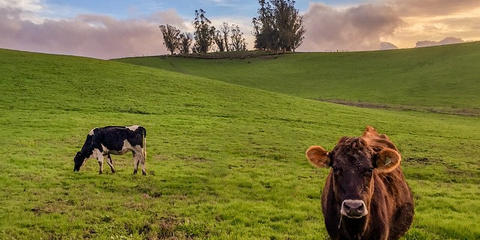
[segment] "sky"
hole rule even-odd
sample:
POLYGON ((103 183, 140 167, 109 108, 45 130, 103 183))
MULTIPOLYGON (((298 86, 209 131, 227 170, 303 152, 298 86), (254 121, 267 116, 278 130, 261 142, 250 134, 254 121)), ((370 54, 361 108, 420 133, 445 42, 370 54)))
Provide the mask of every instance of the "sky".
MULTIPOLYGON (((104 59, 133 56, 166 54, 158 24, 171 24, 187 32, 193 32, 191 23, 195 9, 203 8, 214 25, 218 26, 223 22, 239 25, 246 36, 249 48, 253 48, 253 41, 251 20, 256 14, 259 1, 251 0, 114 0, 0 0, 0 48, 84 56, 104 59)), ((306 31, 305 39, 298 51, 357 51, 430 46, 480 40, 480 0, 308 0, 296 0, 296 6, 303 15, 306 31)))

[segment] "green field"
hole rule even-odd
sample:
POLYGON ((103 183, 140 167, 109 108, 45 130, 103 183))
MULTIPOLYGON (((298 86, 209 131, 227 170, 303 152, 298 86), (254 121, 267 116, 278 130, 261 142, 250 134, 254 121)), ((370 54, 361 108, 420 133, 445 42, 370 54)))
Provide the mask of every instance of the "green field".
MULTIPOLYGON (((268 76, 242 70, 240 65, 250 66, 246 61, 214 60, 208 64, 200 59, 198 65, 187 59, 174 59, 175 67, 195 72, 197 76, 113 61, 0 50, 0 124, 4 126, 0 134, 0 183, 3 189, 0 193, 0 239, 327 239, 320 206, 321 191, 328 169, 313 169, 304 156, 304 150, 315 143, 331 149, 339 137, 360 135, 367 124, 390 136, 402 152, 404 172, 415 196, 416 210, 414 224, 405 239, 480 239, 480 125, 478 117, 472 117, 412 111, 394 111, 351 107, 307 99, 323 97, 306 87, 307 83, 291 77, 291 83, 298 81, 300 92, 279 83, 276 89, 268 76), (118 173, 98 175, 98 164, 91 158, 78 174, 73 172, 73 159, 91 128, 100 126, 142 124, 147 130, 148 144, 147 176, 132 175, 133 167, 131 155, 113 156, 118 173), (239 65, 239 72, 216 72, 222 66, 239 65), (250 86, 253 79, 267 91, 220 81, 229 81, 250 86)), ((480 83, 473 81, 476 69, 471 68, 472 62, 466 60, 460 70, 464 74, 457 77, 459 87, 469 81, 473 86, 460 91, 456 87, 443 99, 439 89, 424 92, 426 101, 418 102, 415 94, 385 98, 366 95, 352 87, 351 99, 345 89, 327 93, 329 98, 424 106, 454 107, 476 109, 479 99, 473 93, 480 83)), ((251 59, 252 66, 265 64, 265 69, 283 62, 283 70, 301 71, 298 65, 285 69, 296 58, 303 59, 306 68, 316 69, 318 54, 300 54, 273 59, 251 59)), ((387 69, 372 65, 369 69, 371 76, 384 75, 387 69)), ((358 53, 341 53, 325 55, 354 62, 345 56, 358 53)), ((364 54, 401 54, 407 58, 410 50, 394 52, 364 54)), ((410 76, 420 79, 415 73, 398 72, 406 78, 410 76)), ((338 77, 343 78, 352 73, 338 72, 338 77)), ((167 64, 160 61, 151 64, 167 64)))
POLYGON ((389 51, 330 53, 305 53, 281 56, 276 59, 267 58, 236 60, 203 60, 175 57, 152 57, 119 59, 119 61, 159 68, 266 90, 317 100, 341 100, 350 103, 369 103, 384 107, 455 113, 480 116, 480 42, 427 48, 389 51))

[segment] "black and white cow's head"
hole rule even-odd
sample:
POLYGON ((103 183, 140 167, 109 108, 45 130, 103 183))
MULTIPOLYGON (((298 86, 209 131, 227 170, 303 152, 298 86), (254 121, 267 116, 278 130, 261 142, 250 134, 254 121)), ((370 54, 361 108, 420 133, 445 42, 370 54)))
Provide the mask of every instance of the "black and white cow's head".
POLYGON ((91 130, 86 139, 81 151, 77 152, 77 153, 74 158, 74 171, 79 171, 81 166, 82 166, 87 159, 92 155, 93 151, 93 138, 95 129, 91 130))
POLYGON ((80 168, 83 164, 87 158, 84 156, 83 155, 81 152, 77 152, 77 153, 74 158, 74 171, 78 172, 80 169, 80 168))

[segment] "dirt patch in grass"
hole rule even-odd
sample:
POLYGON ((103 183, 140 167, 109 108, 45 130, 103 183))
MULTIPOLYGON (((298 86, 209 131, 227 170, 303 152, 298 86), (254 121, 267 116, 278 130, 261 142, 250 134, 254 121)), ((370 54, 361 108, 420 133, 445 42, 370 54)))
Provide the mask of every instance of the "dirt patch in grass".
POLYGON ((476 117, 480 117, 480 109, 450 109, 438 108, 424 107, 420 107, 393 105, 382 104, 363 102, 356 102, 343 100, 331 99, 328 100, 316 99, 320 101, 332 103, 363 108, 382 109, 392 110, 407 111, 411 111, 428 112, 433 113, 454 115, 476 117))
POLYGON ((405 158, 405 161, 409 163, 416 163, 421 164, 428 165, 432 164, 432 162, 429 158, 423 157, 407 157, 409 158, 405 158))
MULTIPOLYGON (((462 168, 458 168, 457 166, 442 159, 429 158, 425 157, 404 157, 405 164, 406 163, 413 165, 417 167, 436 166, 444 166, 438 173, 443 175, 443 181, 448 182, 462 182, 479 183, 480 181, 479 175, 474 170, 462 168)), ((416 178, 423 179, 424 177, 417 174, 416 178)))
POLYGON ((160 155, 155 155, 154 154, 153 159, 161 161, 165 161, 170 160, 170 157, 166 155, 162 155, 158 154, 160 155))
POLYGON ((131 108, 118 108, 114 110, 117 112, 124 113, 137 114, 144 115, 148 115, 152 114, 152 113, 144 111, 139 109, 131 108))
POLYGON ((192 156, 181 155, 177 155, 175 156, 183 160, 187 161, 202 162, 206 162, 211 160, 208 159, 200 156, 190 155, 192 156))
POLYGON ((71 200, 57 199, 53 200, 49 200, 43 204, 32 208, 29 210, 31 211, 37 216, 39 216, 43 214, 50 214, 55 213, 64 214, 71 208, 75 205, 75 201, 71 200))
POLYGON ((168 217, 163 217, 154 223, 158 226, 159 230, 156 236, 160 239, 178 239, 176 232, 179 225, 181 225, 185 224, 185 221, 176 217, 170 216, 166 216, 168 217))
POLYGON ((153 216, 140 226, 133 226, 125 225, 127 232, 134 233, 132 232, 137 231, 139 235, 144 236, 144 239, 178 240, 203 239, 208 236, 208 231, 205 229, 200 229, 200 231, 186 219, 173 215, 160 216, 156 214, 153 216))

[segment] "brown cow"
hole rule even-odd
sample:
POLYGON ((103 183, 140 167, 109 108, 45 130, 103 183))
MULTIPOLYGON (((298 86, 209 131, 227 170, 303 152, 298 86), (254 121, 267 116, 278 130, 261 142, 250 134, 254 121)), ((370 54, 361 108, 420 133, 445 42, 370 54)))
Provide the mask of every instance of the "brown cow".
POLYGON ((379 135, 375 129, 368 126, 362 137, 342 137, 331 152, 325 151, 323 147, 313 146, 307 150, 306 155, 311 164, 317 167, 331 167, 332 169, 328 175, 322 196, 322 209, 327 230, 331 238, 335 240, 342 239, 398 239, 406 233, 412 222, 414 214, 414 204, 412 194, 406 182, 400 166, 401 156, 397 148, 386 135, 379 135))

